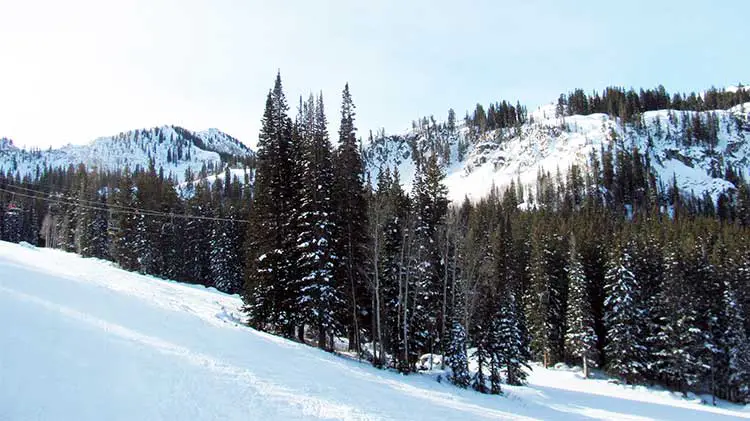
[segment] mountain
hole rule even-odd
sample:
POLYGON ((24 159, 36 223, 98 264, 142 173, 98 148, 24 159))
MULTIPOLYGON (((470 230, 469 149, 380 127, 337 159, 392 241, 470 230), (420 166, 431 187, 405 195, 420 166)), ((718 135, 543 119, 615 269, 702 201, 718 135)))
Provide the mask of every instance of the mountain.
POLYGON ((68 145, 58 149, 38 150, 29 150, 17 148, 10 139, 0 139, 0 171, 9 170, 22 176, 35 173, 46 167, 63 168, 73 165, 84 164, 88 167, 112 171, 122 170, 128 167, 133 170, 137 167, 146 168, 152 159, 156 168, 162 168, 167 176, 171 174, 177 180, 182 180, 188 167, 195 175, 205 166, 210 173, 221 171, 224 163, 245 161, 254 158, 254 152, 236 139, 216 129, 195 132, 176 126, 163 126, 147 129, 139 129, 121 133, 114 136, 101 137, 85 145, 68 145))
MULTIPOLYGON (((445 171, 450 200, 477 199, 488 193, 493 185, 502 188, 513 182, 523 184, 527 193, 533 193, 539 171, 565 175, 571 165, 585 166, 591 156, 612 144, 614 148, 631 150, 635 146, 648 160, 661 185, 671 185, 673 177, 681 190, 699 196, 708 194, 716 200, 719 194, 737 187, 725 176, 729 168, 746 176, 750 161, 750 102, 730 108, 700 112, 665 109, 641 113, 639 121, 624 123, 622 119, 601 113, 559 117, 555 104, 544 105, 529 114, 524 123, 513 127, 479 132, 465 122, 450 124, 427 117, 413 123, 411 129, 397 134, 380 133, 363 144, 363 155, 368 171, 374 181, 380 168, 397 166, 406 189, 410 189, 417 163, 434 150, 438 152, 445 171), (710 141, 689 141, 695 120, 704 127, 715 132, 715 138, 710 141)), ((152 158, 156 167, 183 183, 186 169, 197 175, 205 165, 209 176, 223 177, 224 162, 249 162, 255 153, 238 140, 216 129, 195 132, 174 126, 162 126, 149 129, 139 129, 97 139, 86 145, 71 145, 45 151, 20 149, 9 139, 0 137, 0 171, 11 171, 20 175, 32 174, 45 167, 66 167, 82 163, 91 168, 114 170, 147 166, 152 158)), ((242 165, 234 165, 233 173, 243 182, 245 172, 237 169, 242 165)), ((725 92, 736 92, 744 87, 728 87, 725 92)))
POLYGON ((433 151, 437 151, 445 170, 450 200, 460 201, 466 196, 474 200, 488 193, 492 186, 503 187, 513 182, 523 184, 527 193, 533 192, 539 171, 549 172, 554 178, 558 169, 563 177, 573 163, 584 167, 593 153, 599 156, 602 148, 612 144, 617 149, 631 150, 635 145, 648 160, 660 183, 670 185, 674 177, 682 191, 702 196, 706 193, 716 199, 720 193, 736 187, 724 177, 727 169, 739 170, 746 176, 750 158, 750 102, 727 109, 702 112, 667 110, 645 111, 636 123, 623 123, 621 119, 605 114, 577 115, 558 117, 555 104, 545 105, 530 113, 526 122, 522 125, 479 133, 465 123, 459 124, 452 131, 449 124, 428 119, 413 123, 413 127, 404 134, 386 134, 382 132, 363 145, 363 156, 373 181, 381 167, 398 167, 402 181, 409 190, 415 171, 416 163, 433 151), (696 124, 715 134, 715 138, 699 142, 692 133, 696 124))

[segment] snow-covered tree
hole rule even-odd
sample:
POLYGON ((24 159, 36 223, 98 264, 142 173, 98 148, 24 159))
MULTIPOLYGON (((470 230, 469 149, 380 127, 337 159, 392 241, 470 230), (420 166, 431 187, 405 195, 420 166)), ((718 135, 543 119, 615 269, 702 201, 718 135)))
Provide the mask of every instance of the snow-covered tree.
POLYGON ((726 329, 723 337, 724 347, 728 361, 728 372, 727 381, 730 391, 730 399, 734 401, 750 403, 750 340, 745 332, 744 325, 747 317, 738 301, 732 284, 726 281, 723 301, 725 308, 726 329))
POLYGON ((520 319, 521 315, 514 296, 510 291, 501 298, 497 313, 493 317, 491 334, 492 350, 497 362, 498 370, 505 368, 506 380, 509 385, 523 385, 528 374, 524 369, 530 369, 528 364, 529 356, 520 319))
POLYGON ((448 358, 448 364, 451 369, 451 373, 449 380, 454 384, 462 388, 468 387, 471 381, 471 376, 469 371, 466 346, 467 336, 465 329, 462 323, 454 320, 453 324, 450 341, 446 357, 448 358))
POLYGON ((485 371, 490 367, 491 359, 491 353, 489 349, 487 336, 486 334, 475 339, 474 343, 475 349, 471 356, 477 361, 477 372, 472 376, 471 387, 475 390, 481 393, 488 393, 489 391, 486 384, 487 377, 485 371))
MULTIPOLYGON (((215 220, 212 225, 210 249, 210 270, 211 284, 218 290, 232 294, 237 293, 240 289, 242 282, 242 272, 238 253, 240 246, 238 239, 238 228, 234 222, 219 220, 215 220)), ((224 213, 224 212, 218 214, 221 218, 225 218, 233 216, 232 211, 224 213)))
POLYGON ((541 359, 546 367, 561 359, 561 348, 564 338, 562 329, 564 320, 563 307, 564 302, 563 285, 565 280, 563 271, 564 267, 556 236, 540 234, 533 234, 532 241, 531 260, 528 268, 530 279, 530 284, 527 290, 525 302, 526 308, 526 318, 531 339, 530 346, 535 358, 541 359))
POLYGON ((611 373, 620 377, 629 384, 639 379, 644 370, 645 348, 642 342, 642 333, 639 321, 641 315, 639 299, 638 283, 632 270, 632 263, 629 249, 627 247, 621 250, 614 250, 605 278, 606 282, 605 289, 606 295, 604 320, 607 331, 607 343, 605 347, 607 358, 607 368, 611 373))
POLYGON ((367 307, 371 302, 367 296, 365 267, 367 258, 367 206, 365 194, 364 177, 365 170, 356 136, 356 129, 354 124, 355 108, 347 83, 342 93, 341 116, 339 131, 339 143, 334 162, 336 180, 334 190, 336 215, 337 237, 335 244, 335 253, 339 260, 336 277, 343 297, 347 300, 348 306, 347 310, 341 312, 341 318, 348 331, 349 347, 357 352, 361 351, 360 331, 363 327, 363 315, 368 314, 367 307))
POLYGON ((440 280, 442 262, 438 243, 438 229, 443 224, 447 210, 447 189, 443 183, 444 175, 437 161, 437 157, 434 153, 417 171, 414 185, 415 205, 415 225, 414 229, 415 239, 414 262, 414 312, 412 318, 412 332, 416 351, 432 352, 439 334, 438 318, 441 307, 442 287, 440 280))
POLYGON ((302 162, 297 164, 302 166, 302 181, 296 222, 298 233, 296 247, 299 255, 296 272, 298 277, 296 289, 299 293, 297 304, 302 322, 315 329, 318 334, 318 346, 323 349, 332 349, 333 344, 328 344, 328 339, 332 334, 341 331, 336 314, 344 306, 344 300, 341 296, 342 289, 335 283, 335 271, 338 261, 334 245, 336 236, 334 216, 333 197, 334 176, 331 158, 331 147, 328 136, 322 96, 318 97, 315 102, 311 96, 307 104, 303 106, 301 117, 297 124, 301 126, 302 162))
POLYGON ((250 226, 248 232, 246 281, 243 296, 251 325, 257 328, 275 331, 290 337, 294 335, 293 322, 298 294, 289 275, 296 263, 296 231, 294 227, 296 199, 294 176, 294 149, 292 143, 292 123, 287 114, 288 106, 279 75, 277 75, 273 89, 268 93, 258 143, 253 201, 250 226))
POLYGON ((582 359, 584 379, 588 377, 590 367, 595 367, 598 355, 596 346, 597 342, 597 335, 595 331, 595 321, 589 291, 589 284, 583 269, 580 256, 576 248, 575 240, 571 240, 567 271, 569 286, 566 320, 567 331, 565 337, 565 344, 568 352, 571 356, 582 359))

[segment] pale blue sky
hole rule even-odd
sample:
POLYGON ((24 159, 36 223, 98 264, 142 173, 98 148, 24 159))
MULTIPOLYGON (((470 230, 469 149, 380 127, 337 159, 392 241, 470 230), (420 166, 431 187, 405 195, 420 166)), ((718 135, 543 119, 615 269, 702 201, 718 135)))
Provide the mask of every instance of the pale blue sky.
POLYGON ((341 88, 348 80, 357 106, 360 134, 384 126, 388 132, 405 129, 414 118, 432 114, 443 119, 451 106, 461 116, 476 103, 505 99, 519 101, 532 107, 554 100, 560 93, 580 86, 588 91, 611 85, 650 87, 662 82, 671 92, 750 82, 750 1, 511 1, 248 1, 144 0, 122 1, 69 0, 65 1, 0 0, 0 136, 11 136, 18 144, 42 146, 81 143, 120 131, 163 124, 177 124, 193 130, 217 127, 254 146, 266 93, 279 68, 291 103, 300 95, 323 90, 334 134, 341 88))

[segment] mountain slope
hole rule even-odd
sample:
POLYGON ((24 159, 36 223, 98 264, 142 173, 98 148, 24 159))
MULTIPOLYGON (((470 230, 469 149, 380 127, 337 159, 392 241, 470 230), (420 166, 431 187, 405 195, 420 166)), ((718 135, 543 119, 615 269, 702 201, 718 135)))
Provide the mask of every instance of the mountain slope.
POLYGON ((10 140, 0 140, 0 169, 23 175, 32 174, 46 167, 59 168, 66 168, 70 165, 84 164, 88 167, 113 171, 123 170, 126 166, 133 170, 138 166, 145 169, 153 159, 156 169, 163 168, 165 175, 172 174, 175 179, 180 180, 184 177, 185 170, 190 168, 193 173, 198 173, 204 165, 209 169, 222 170, 222 163, 232 158, 244 159, 254 157, 254 152, 236 139, 216 129, 194 132, 175 126, 162 126, 149 129, 142 129, 126 132, 113 136, 98 138, 86 145, 68 145, 58 149, 28 151, 15 147, 10 140))
POLYGON ((609 384, 606 379, 582 380, 576 372, 548 370, 535 366, 528 387, 504 387, 506 397, 490 396, 456 388, 429 375, 406 376, 380 370, 238 325, 240 299, 210 290, 125 272, 108 263, 51 250, 0 242, 0 320, 4 321, 0 339, 0 419, 75 420, 186 419, 264 420, 325 419, 381 420, 488 419, 513 420, 550 419, 670 419, 677 420, 750 418, 747 408, 720 402, 718 407, 700 404, 697 398, 684 399, 667 392, 609 384))
POLYGON ((447 129, 446 125, 425 120, 403 135, 382 135, 363 147, 368 170, 374 178, 380 168, 397 166, 408 189, 412 181, 415 170, 415 156, 425 155, 436 145, 447 145, 442 157, 450 199, 460 202, 465 196, 476 199, 486 194, 493 185, 503 187, 519 181, 533 190, 540 169, 555 175, 558 169, 564 176, 571 164, 584 165, 593 152, 597 154, 615 138, 614 147, 630 149, 635 146, 647 156, 660 181, 667 186, 675 176, 681 190, 700 196, 708 192, 715 200, 721 192, 736 187, 722 177, 727 166, 745 171, 750 164, 750 102, 727 110, 700 112, 662 110, 643 113, 640 127, 630 124, 623 124, 619 119, 603 114, 580 115, 556 117, 554 104, 543 106, 530 114, 529 122, 517 128, 500 129, 474 136, 468 127, 459 126, 453 131, 447 129), (717 141, 710 146, 696 142, 685 144, 686 130, 684 124, 697 118, 705 125, 710 121, 717 121, 717 141))

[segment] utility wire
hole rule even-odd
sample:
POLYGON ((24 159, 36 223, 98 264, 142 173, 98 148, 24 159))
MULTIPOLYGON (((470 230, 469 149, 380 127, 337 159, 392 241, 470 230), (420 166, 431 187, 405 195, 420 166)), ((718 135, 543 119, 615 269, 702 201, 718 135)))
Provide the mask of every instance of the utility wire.
MULTIPOLYGON (((190 220, 188 219, 217 221, 222 222, 228 222, 249 223, 249 220, 193 215, 169 213, 149 210, 132 207, 121 209, 107 207, 87 205, 74 200, 49 197, 42 197, 35 195, 9 190, 4 188, 0 188, 0 192, 3 192, 27 198, 41 200, 51 203, 76 206, 86 209, 133 215, 139 215, 190 220)), ((51 194, 44 192, 36 191, 36 193, 45 194, 51 194)), ((33 189, 24 189, 28 191, 33 189)))
MULTIPOLYGON (((18 185, 9 185, 5 186, 15 189, 18 189, 33 193, 46 194, 58 196, 64 196, 66 200, 74 200, 78 202, 91 204, 94 206, 102 206, 101 201, 89 200, 76 197, 77 195, 69 192, 59 191, 52 191, 32 189, 18 185)), ((160 211, 148 211, 138 208, 130 206, 114 204, 107 204, 107 208, 118 208, 122 209, 146 212, 153 212, 164 213, 160 211)), ((39 184, 25 182, 24 184, 35 186, 41 189, 46 187, 39 184)))
MULTIPOLYGON (((80 205, 81 203, 90 205, 96 207, 106 207, 108 211, 110 208, 117 208, 125 210, 140 211, 143 213, 163 213, 158 211, 140 209, 135 207, 113 204, 102 204, 102 202, 83 199, 75 197, 69 193, 61 192, 53 192, 37 190, 15 185, 7 185, 6 187, 44 195, 50 195, 50 197, 54 197, 58 200, 68 202, 73 201, 77 202, 68 204, 80 205)), ((19 194, 21 193, 15 192, 13 194, 19 194)), ((41 199, 43 198, 37 197, 35 197, 41 199)))

